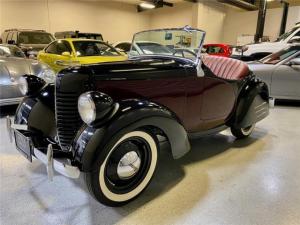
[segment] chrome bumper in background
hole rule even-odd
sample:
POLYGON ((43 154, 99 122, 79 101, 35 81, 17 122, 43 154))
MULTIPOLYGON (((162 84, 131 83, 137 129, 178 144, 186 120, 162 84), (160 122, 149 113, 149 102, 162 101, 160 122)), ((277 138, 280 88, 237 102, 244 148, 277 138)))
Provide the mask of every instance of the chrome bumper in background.
MULTIPOLYGON (((47 154, 44 153, 38 149, 33 146, 32 147, 33 150, 32 155, 41 162, 46 165, 49 179, 52 180, 54 174, 53 170, 54 170, 63 175, 67 177, 75 179, 79 178, 80 174, 80 170, 76 167, 71 165, 66 161, 68 160, 60 159, 60 160, 53 158, 53 151, 52 144, 49 144, 47 150, 47 154)), ((14 130, 23 131, 28 131, 28 126, 26 125, 18 124, 14 124, 9 117, 8 115, 6 118, 7 131, 9 136, 10 141, 12 142, 14 138, 14 130)))

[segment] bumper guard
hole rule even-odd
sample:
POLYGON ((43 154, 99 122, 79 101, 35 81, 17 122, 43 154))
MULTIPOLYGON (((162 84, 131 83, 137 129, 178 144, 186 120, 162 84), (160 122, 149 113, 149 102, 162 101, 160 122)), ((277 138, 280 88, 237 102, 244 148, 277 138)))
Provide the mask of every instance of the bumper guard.
MULTIPOLYGON (((80 174, 80 170, 77 167, 73 166, 66 162, 63 162, 54 158, 53 157, 53 151, 52 144, 49 144, 47 150, 47 154, 44 153, 38 149, 33 147, 33 153, 34 157, 46 165, 47 169, 48 178, 52 181, 54 174, 54 170, 63 175, 67 177, 75 179, 79 178, 80 174)), ((26 125, 18 124, 14 124, 9 117, 8 115, 6 118, 7 131, 9 136, 10 141, 13 142, 14 132, 14 130, 19 130, 28 131, 28 126, 26 125)))

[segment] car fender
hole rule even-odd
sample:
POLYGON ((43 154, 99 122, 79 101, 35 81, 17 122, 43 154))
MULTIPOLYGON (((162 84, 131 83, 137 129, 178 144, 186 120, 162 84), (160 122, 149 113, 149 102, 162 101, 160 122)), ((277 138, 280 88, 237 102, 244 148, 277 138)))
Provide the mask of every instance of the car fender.
POLYGON ((256 123, 266 117, 269 113, 269 93, 267 84, 258 79, 253 76, 251 76, 245 83, 242 87, 241 92, 240 90, 239 95, 233 115, 227 124, 227 126, 233 126, 239 128, 244 128, 256 123))
POLYGON ((176 116, 169 110, 164 107, 148 101, 143 101, 134 99, 136 100, 127 100, 117 103, 120 105, 117 113, 107 122, 100 127, 90 127, 86 125, 83 126, 78 133, 73 144, 73 148, 74 162, 82 171, 86 172, 91 170, 95 160, 99 157, 105 157, 105 152, 103 152, 104 146, 112 139, 119 140, 118 134, 145 127, 158 129, 164 133, 170 143, 172 154, 175 159, 179 158, 186 154, 190 149, 190 145, 186 131, 176 116))
POLYGON ((55 127, 56 129, 55 120, 54 103, 55 99, 54 94, 54 84, 49 84, 46 86, 34 96, 26 97, 23 98, 18 107, 14 119, 14 124, 21 124, 28 125, 29 132, 31 131, 42 134, 42 135, 54 138, 56 134, 55 127))

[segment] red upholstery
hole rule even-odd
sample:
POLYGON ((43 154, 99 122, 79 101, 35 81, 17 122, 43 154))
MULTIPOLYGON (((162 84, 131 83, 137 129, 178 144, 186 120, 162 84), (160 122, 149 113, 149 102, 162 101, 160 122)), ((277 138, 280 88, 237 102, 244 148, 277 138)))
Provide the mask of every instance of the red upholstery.
POLYGON ((202 56, 202 62, 217 76, 225 79, 238 80, 242 79, 249 74, 249 69, 247 64, 239 60, 230 58, 215 56, 209 55, 206 55, 202 56))

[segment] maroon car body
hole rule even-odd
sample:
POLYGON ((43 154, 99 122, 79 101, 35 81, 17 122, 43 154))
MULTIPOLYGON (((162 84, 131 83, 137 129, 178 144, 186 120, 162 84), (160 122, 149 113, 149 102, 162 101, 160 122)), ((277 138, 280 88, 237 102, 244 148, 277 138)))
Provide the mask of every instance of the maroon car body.
POLYGON ((154 54, 153 49, 142 55, 136 55, 133 49, 129 61, 104 63, 65 69, 58 74, 55 84, 46 85, 40 80, 32 76, 24 76, 20 86, 28 88, 27 95, 19 106, 13 124, 8 120, 8 130, 13 132, 18 150, 30 160, 34 157, 39 159, 47 164, 48 174, 51 179, 54 169, 64 175, 73 178, 78 178, 80 173, 84 173, 89 190, 98 201, 111 206, 122 205, 138 196, 148 185, 157 165, 159 145, 158 136, 163 136, 170 145, 173 158, 180 158, 190 150, 189 137, 195 137, 218 132, 229 127, 237 138, 243 138, 250 135, 256 123, 268 115, 268 90, 266 84, 256 78, 245 63, 234 59, 212 56, 204 56, 200 59, 200 54, 205 32, 187 27, 179 29, 153 30, 151 35, 146 32, 138 33, 138 41, 151 37, 162 41, 165 45, 164 49, 171 48, 166 54, 154 54), (171 41, 176 42, 176 37, 186 38, 185 46, 170 46, 171 41), (193 53, 191 43, 199 43, 198 54, 193 53), (179 57, 185 55, 195 55, 194 59, 179 57), (68 163, 63 163, 60 158, 66 158, 68 163))

